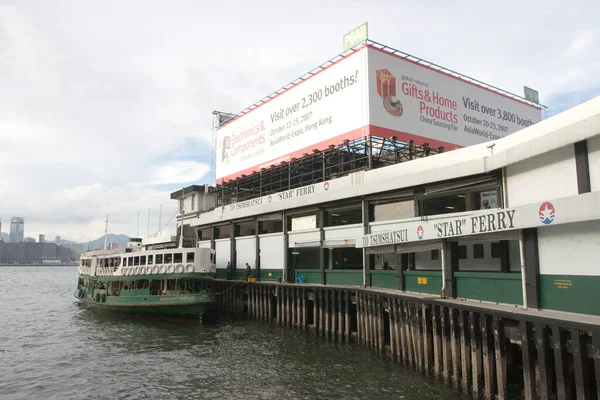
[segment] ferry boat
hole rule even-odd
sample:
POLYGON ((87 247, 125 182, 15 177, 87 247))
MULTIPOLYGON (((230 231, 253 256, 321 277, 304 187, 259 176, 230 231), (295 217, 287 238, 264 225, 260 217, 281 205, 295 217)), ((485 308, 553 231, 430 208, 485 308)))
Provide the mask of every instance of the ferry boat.
POLYGON ((216 305, 215 296, 212 290, 212 282, 216 272, 215 253, 213 249, 183 247, 183 239, 177 244, 174 237, 169 237, 164 240, 149 240, 146 244, 140 239, 131 239, 126 248, 90 251, 81 255, 78 270, 78 282, 75 297, 85 305, 129 314, 148 313, 163 315, 192 317, 201 319, 216 305))

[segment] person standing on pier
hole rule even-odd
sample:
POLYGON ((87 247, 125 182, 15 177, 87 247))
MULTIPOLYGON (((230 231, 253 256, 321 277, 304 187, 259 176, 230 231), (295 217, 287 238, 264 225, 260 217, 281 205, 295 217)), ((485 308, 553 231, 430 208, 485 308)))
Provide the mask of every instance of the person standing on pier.
POLYGON ((252 269, 250 265, 248 264, 250 263, 246 263, 246 279, 247 279, 252 276, 252 269))
POLYGON ((232 262, 228 262, 226 269, 227 279, 228 280, 232 280, 233 278, 233 269, 231 263, 232 262))

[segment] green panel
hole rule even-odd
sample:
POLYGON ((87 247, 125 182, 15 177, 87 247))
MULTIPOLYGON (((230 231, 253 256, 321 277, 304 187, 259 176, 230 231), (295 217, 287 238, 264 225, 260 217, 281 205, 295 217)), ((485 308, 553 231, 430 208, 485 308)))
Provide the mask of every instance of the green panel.
POLYGON ((431 294, 441 294, 442 284, 442 275, 441 271, 422 271, 413 270, 409 271, 404 271, 405 287, 405 291, 431 294))
POLYGON ((600 315, 600 296, 598 296, 598 289, 600 286, 600 276, 559 275, 540 275, 540 284, 541 308, 594 315, 600 315))
POLYGON ((310 269, 304 269, 300 270, 296 270, 296 283, 298 280, 298 275, 302 273, 302 282, 300 283, 315 284, 320 284, 320 270, 310 269))
POLYGON ((226 268, 222 268, 224 269, 216 269, 216 274, 215 278, 218 279, 227 279, 227 272, 226 268))
POLYGON ((475 272, 455 272, 454 276, 456 280, 457 296, 459 298, 488 301, 492 302, 510 304, 522 305, 522 282, 520 273, 475 272))
POLYGON ((260 280, 263 281, 276 281, 279 276, 283 279, 283 271, 278 269, 267 269, 265 270, 261 269, 260 274, 260 280))
POLYGON ((331 285, 338 285, 363 286, 363 270, 325 270, 326 278, 326 284, 331 285))
POLYGON ((394 289, 399 289, 398 271, 394 270, 373 270, 370 272, 371 280, 371 286, 376 287, 394 289))

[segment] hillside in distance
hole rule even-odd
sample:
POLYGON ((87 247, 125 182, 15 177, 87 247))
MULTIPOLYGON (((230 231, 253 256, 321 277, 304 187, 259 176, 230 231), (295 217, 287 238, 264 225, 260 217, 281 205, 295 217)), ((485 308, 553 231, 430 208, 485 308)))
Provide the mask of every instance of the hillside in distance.
MULTIPOLYGON (((118 234, 114 235, 112 234, 108 234, 106 239, 107 243, 118 243, 122 249, 123 248, 126 247, 129 240, 129 236, 122 234, 118 234)), ((86 251, 88 249, 93 250, 102 249, 104 245, 104 235, 89 242, 81 243, 81 247, 82 251, 86 251)))

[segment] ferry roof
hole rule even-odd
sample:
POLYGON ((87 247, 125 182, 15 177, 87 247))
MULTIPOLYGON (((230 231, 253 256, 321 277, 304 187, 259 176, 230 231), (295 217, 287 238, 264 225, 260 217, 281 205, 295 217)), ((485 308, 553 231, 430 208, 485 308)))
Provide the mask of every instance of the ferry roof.
POLYGON ((521 130, 503 138, 436 155, 364 172, 364 184, 344 186, 344 190, 334 190, 335 182, 351 177, 346 177, 330 181, 333 189, 323 193, 318 193, 312 196, 296 198, 289 201, 275 202, 226 212, 224 207, 200 214, 196 220, 189 221, 194 225, 202 225, 305 206, 376 193, 395 190, 487 173, 583 140, 600 135, 600 96, 587 102, 521 130))

